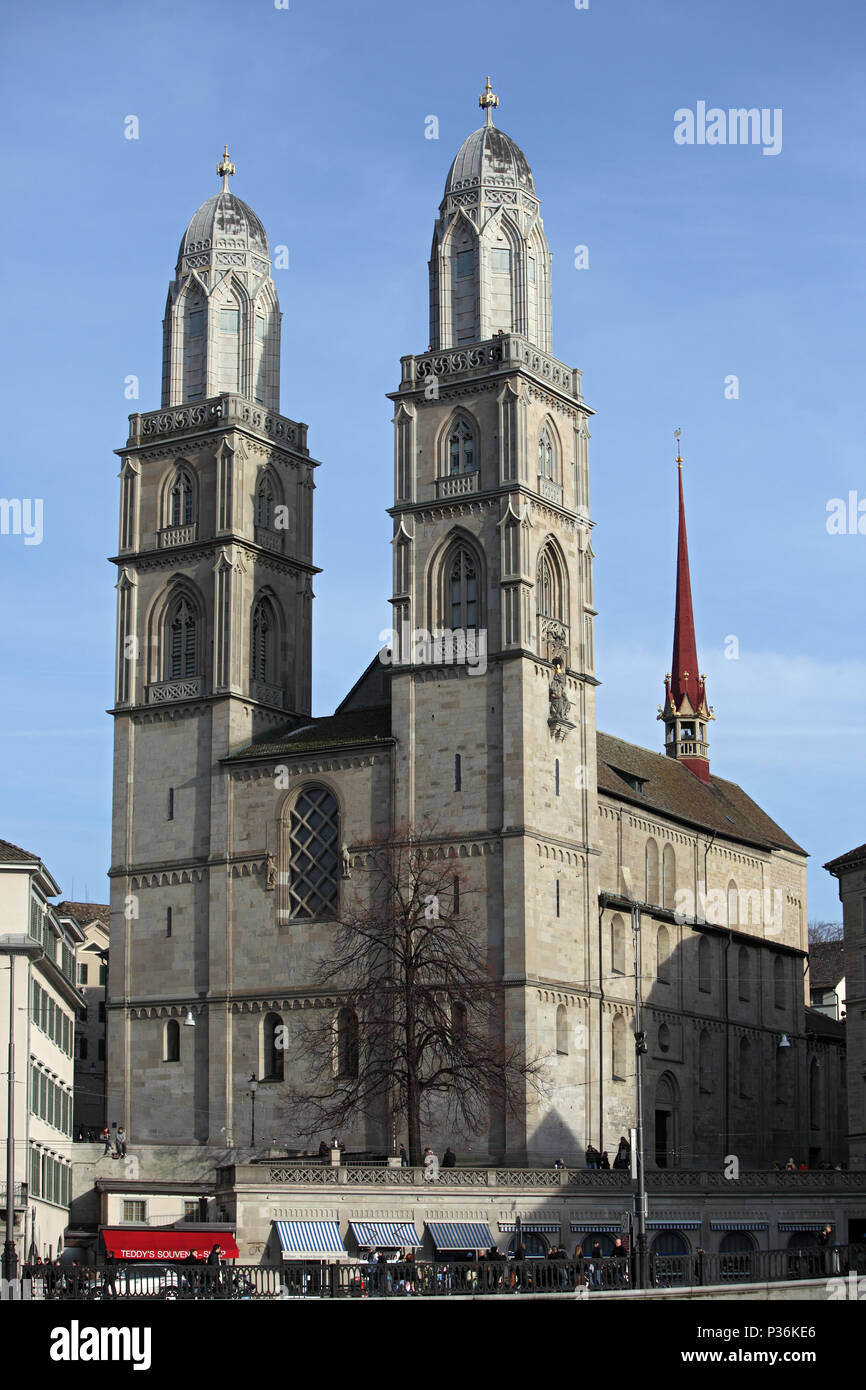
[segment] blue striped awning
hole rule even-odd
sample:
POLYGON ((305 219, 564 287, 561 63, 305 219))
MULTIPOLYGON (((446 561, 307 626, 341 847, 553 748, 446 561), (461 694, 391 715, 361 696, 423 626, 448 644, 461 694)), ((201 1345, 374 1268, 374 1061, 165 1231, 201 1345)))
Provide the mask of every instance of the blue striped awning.
MULTIPOLYGON (((559 1234, 561 1227, 559 1222, 534 1221, 521 1219, 521 1230, 525 1232, 559 1234)), ((499 1228, 501 1232, 514 1232, 517 1228, 517 1221, 499 1221, 499 1228)))
POLYGON ((347 1253, 340 1234, 338 1221, 274 1221, 282 1253, 300 1257, 320 1258, 332 1255, 343 1255, 347 1253))
POLYGON ((793 1232, 804 1231, 821 1231, 828 1223, 832 1227, 834 1223, 823 1222, 780 1222, 776 1223, 779 1231, 793 1232))
POLYGON ((730 1221, 711 1221, 710 1226, 713 1231, 727 1232, 744 1231, 764 1231, 768 1230, 768 1222, 762 1222, 758 1221, 752 1222, 746 1221, 742 1222, 730 1221))
POLYGON ((623 1234, 623 1226, 619 1223, 590 1223, 589 1221, 581 1223, 572 1222, 570 1228, 572 1233, 583 1233, 587 1234, 604 1233, 608 1233, 623 1234))
POLYGON ((496 1243, 487 1223, 483 1222, 428 1222, 427 1226, 437 1251, 480 1250, 488 1250, 496 1243))
POLYGON ((409 1246, 414 1248, 420 1244, 415 1225, 409 1222, 362 1222, 350 1221, 349 1225, 358 1246, 381 1246, 391 1248, 409 1246))
POLYGON ((690 1230, 700 1230, 702 1225, 701 1220, 687 1220, 671 1219, 666 1221, 658 1220, 651 1220, 647 1222, 647 1229, 659 1231, 667 1230, 671 1231, 690 1230))

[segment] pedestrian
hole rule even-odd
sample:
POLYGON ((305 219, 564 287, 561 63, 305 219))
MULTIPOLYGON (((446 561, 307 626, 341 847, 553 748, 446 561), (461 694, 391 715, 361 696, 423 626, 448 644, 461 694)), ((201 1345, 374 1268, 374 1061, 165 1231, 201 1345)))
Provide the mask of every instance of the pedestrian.
POLYGON ((586 1161, 588 1169, 598 1169, 600 1156, 598 1152, 590 1142, 586 1149, 586 1161))
POLYGON ((326 1140, 322 1139, 319 1146, 318 1153, 318 1157, 323 1161, 328 1161, 330 1156, 330 1151, 328 1143, 326 1140))
POLYGON ((564 1170, 566 1166, 564 1162, 561 1158, 557 1158, 554 1162, 553 1167, 557 1170, 564 1170))
POLYGON ((441 1166, 444 1168, 452 1168, 456 1166, 456 1155, 449 1145, 444 1153, 441 1166))
POLYGON ((103 1156, 106 1156, 112 1152, 112 1144, 110 1132, 106 1124, 102 1129, 100 1133, 100 1140, 104 1143, 103 1156))
POLYGON ((424 1152, 423 1164, 425 1181, 437 1181, 439 1174, 439 1162, 438 1158, 431 1148, 427 1147, 424 1152))
POLYGON ((404 1144, 401 1143, 399 1150, 400 1162, 401 1167, 409 1167, 409 1159, 404 1144))
POLYGON ((611 1168, 609 1157, 607 1151, 603 1151, 600 1159, 599 1166, 601 1170, 610 1171, 610 1166, 611 1168))
POLYGON ((109 1251, 106 1256, 104 1280, 104 1296, 109 1297, 117 1297, 116 1280, 115 1257, 113 1252, 109 1251))
POLYGON ((125 1157, 127 1152, 126 1145, 126 1132, 123 1126, 118 1126, 116 1138, 117 1153, 119 1157, 125 1157))
POLYGON ((601 1268, 602 1252, 600 1243, 597 1239, 592 1242, 590 1256, 591 1260, 590 1269, 592 1285, 599 1288, 602 1286, 602 1275, 601 1268))
POLYGON ((796 1171, 796 1165, 794 1161, 793 1157, 789 1157, 784 1169, 791 1172, 796 1171))

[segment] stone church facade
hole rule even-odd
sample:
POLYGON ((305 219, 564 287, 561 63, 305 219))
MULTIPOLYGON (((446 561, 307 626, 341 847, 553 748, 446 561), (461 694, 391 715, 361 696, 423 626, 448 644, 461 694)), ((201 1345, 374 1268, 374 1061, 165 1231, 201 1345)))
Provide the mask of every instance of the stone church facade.
MULTIPOLYGON (((546 1083, 517 1117, 491 1111, 485 1131, 457 1146, 476 1163, 531 1164, 573 1159, 589 1143, 612 1152, 635 1118, 635 973, 647 1040, 644 1089, 649 1166, 720 1167, 726 1154, 753 1168, 789 1158, 842 1159, 846 1126, 838 1107, 839 1041, 815 1035, 804 1004, 807 937, 804 851, 738 787, 710 773, 706 693, 694 650, 682 486, 673 672, 665 686, 663 749, 653 752, 596 731, 589 407, 579 372, 552 355, 551 260, 531 170, 520 148, 493 124, 489 90, 483 125, 466 139, 449 169, 430 260, 430 346, 403 358, 394 404, 393 637, 330 717, 311 715, 314 472, 305 425, 279 413, 279 307, 263 225, 229 189, 228 153, 218 167, 223 189, 199 208, 184 235, 166 307, 162 406, 133 417, 121 457, 109 1008, 109 1113, 139 1142, 225 1149, 246 1145, 254 1074, 258 1134, 299 1150, 309 1143, 285 1130, 275 1032, 305 1008, 341 1009, 314 981, 340 915, 363 894, 365 846, 431 824, 430 851, 447 859, 475 905, 492 977, 502 985, 507 1038, 545 1061, 546 1083)), ((390 1148, 389 1117, 371 1114, 342 1136, 350 1149, 390 1148)), ((427 1140, 441 1151, 454 1136, 443 1128, 427 1140)))

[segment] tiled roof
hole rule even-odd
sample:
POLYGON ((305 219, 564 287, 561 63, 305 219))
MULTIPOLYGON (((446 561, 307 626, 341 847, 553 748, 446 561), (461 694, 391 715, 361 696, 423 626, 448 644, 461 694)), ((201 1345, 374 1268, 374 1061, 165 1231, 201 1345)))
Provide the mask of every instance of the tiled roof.
POLYGON ((57 906, 58 913, 73 917, 80 927, 84 928, 95 920, 108 931, 110 919, 110 909, 108 904, 62 901, 57 906))
POLYGON ((846 1034, 845 1023, 840 1020, 833 1019, 819 1010, 806 1006, 805 1011, 805 1023, 807 1031, 826 1038, 844 1041, 846 1034))
POLYGON ((839 857, 826 863, 823 867, 832 873, 836 874, 838 870, 843 869, 860 861, 866 861, 866 843, 858 847, 839 857))
POLYGON ((807 853, 755 804, 738 785, 714 776, 705 784, 674 759, 599 732, 597 736, 598 784, 600 791, 733 840, 742 841, 764 849, 782 848, 801 854, 807 853), (640 791, 625 778, 640 781, 640 791))
POLYGON ((15 863, 40 862, 40 856, 29 852, 5 840, 0 840, 0 862, 15 863))
POLYGON ((844 944, 842 940, 810 943, 809 950, 810 982, 812 988, 834 988, 844 976, 844 944))
POLYGON ((297 726, 287 728, 283 733, 252 742, 237 750, 223 761, 229 763, 261 758, 274 758, 317 749, 344 747, 391 741, 390 718, 390 707, 383 706, 376 708, 352 710, 325 717, 313 718, 297 726))

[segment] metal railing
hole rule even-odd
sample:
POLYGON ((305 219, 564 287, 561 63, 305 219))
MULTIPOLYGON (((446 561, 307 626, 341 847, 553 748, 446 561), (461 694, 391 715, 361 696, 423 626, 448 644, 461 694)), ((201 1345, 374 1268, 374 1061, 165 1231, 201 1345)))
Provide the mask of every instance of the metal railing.
MULTIPOLYGON (((23 1298, 87 1301, 93 1299, 160 1300, 254 1300, 545 1294, 590 1294, 636 1287, 633 1258, 581 1256, 575 1259, 478 1259, 470 1261, 382 1261, 372 1266, 368 1261, 291 1261, 280 1266, 126 1263, 91 1268, 46 1266, 22 1273, 23 1298)), ((687 1255, 650 1255, 649 1282, 653 1289, 733 1284, 794 1282, 866 1273, 866 1244, 833 1247, 722 1253, 695 1252, 687 1255)))

